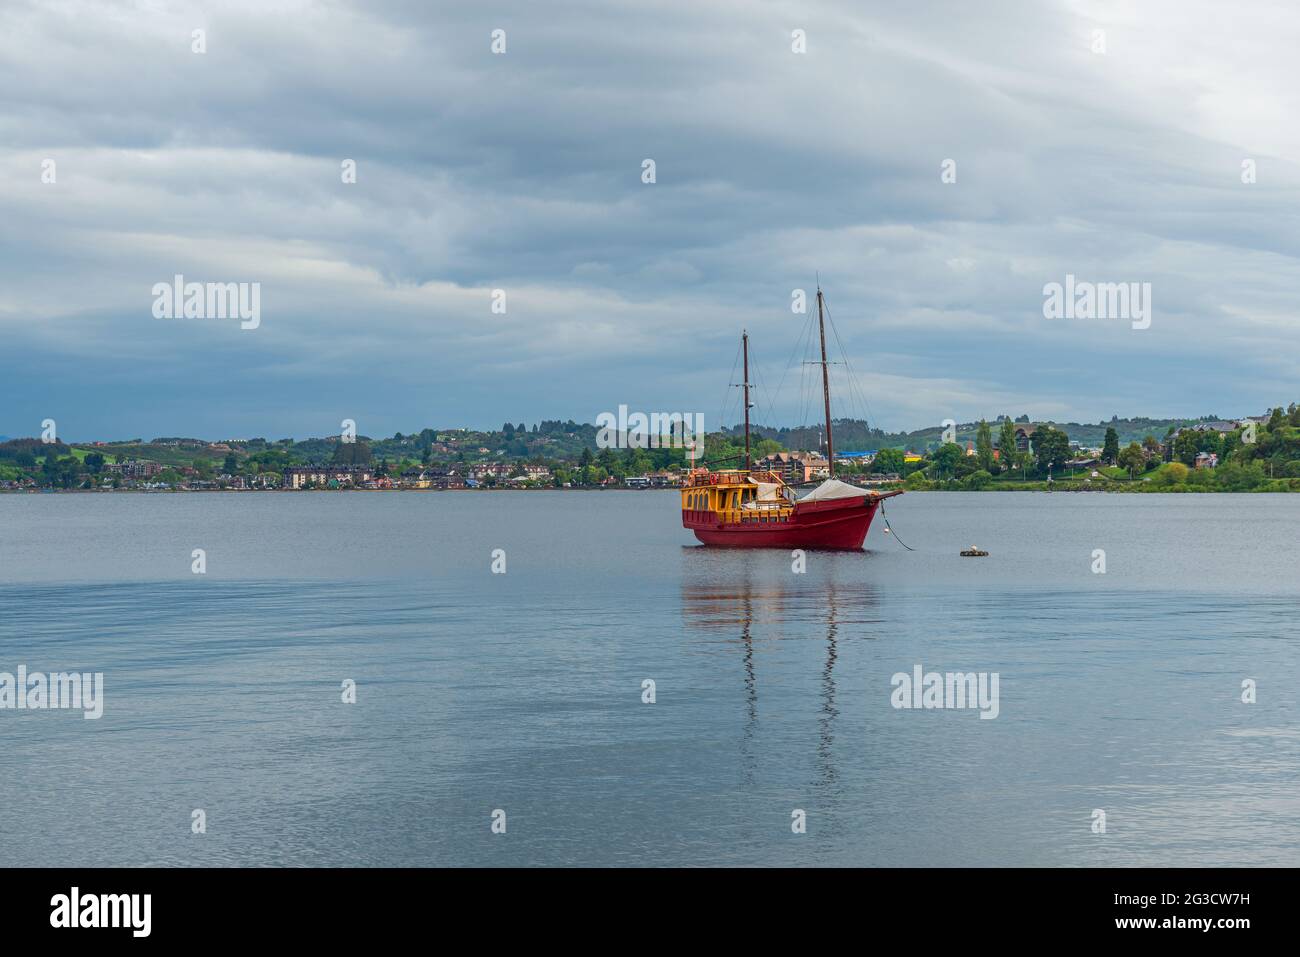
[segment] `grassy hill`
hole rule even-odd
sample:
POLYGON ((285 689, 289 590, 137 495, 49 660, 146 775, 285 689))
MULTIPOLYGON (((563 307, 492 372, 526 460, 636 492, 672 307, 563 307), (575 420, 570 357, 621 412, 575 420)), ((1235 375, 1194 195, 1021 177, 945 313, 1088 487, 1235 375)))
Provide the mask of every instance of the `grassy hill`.
POLYGON ((83 462, 86 455, 96 452, 104 456, 106 462, 112 463, 118 455, 124 460, 130 459, 157 462, 165 466, 189 466, 197 459, 207 459, 218 465, 225 459, 226 452, 206 448, 180 447, 148 443, 122 442, 106 444, 102 446, 88 445, 74 445, 71 453, 83 462))

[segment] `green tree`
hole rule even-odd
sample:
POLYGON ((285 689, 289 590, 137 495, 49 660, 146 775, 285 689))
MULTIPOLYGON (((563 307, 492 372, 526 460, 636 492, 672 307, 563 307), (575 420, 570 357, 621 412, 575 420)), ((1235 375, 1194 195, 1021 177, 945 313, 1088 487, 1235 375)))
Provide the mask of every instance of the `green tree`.
POLYGON ((879 450, 873 461, 872 472, 882 474, 902 474, 904 467, 904 451, 894 448, 884 448, 879 450))
POLYGON ((1146 458, 1141 447, 1136 442, 1132 442, 1117 455, 1118 464, 1129 472, 1130 478, 1135 478, 1142 470, 1146 462, 1146 458))
POLYGON ((955 443, 944 443, 931 455, 937 478, 947 478, 951 476, 965 456, 964 450, 955 443))
POLYGON ((340 442, 335 444, 331 460, 332 465, 369 465, 372 460, 372 452, 369 444, 359 439, 349 443, 340 442))
POLYGON ((924 472, 918 470, 910 474, 904 481, 904 487, 909 490, 925 490, 929 488, 929 483, 925 477, 924 472))
POLYGON ((1070 457, 1069 436, 1063 431, 1047 425, 1035 430, 1033 441, 1035 455, 1039 469, 1046 472, 1052 469, 1059 470, 1070 457))
POLYGON ((988 422, 983 419, 978 423, 976 437, 976 458, 980 470, 991 474, 994 464, 992 434, 988 422))
POLYGON ((1103 461, 1113 466, 1117 464, 1119 452, 1118 435, 1114 427, 1108 427, 1105 434, 1102 456, 1103 461))
MULTIPOLYGON (((1248 491, 1257 487, 1267 481, 1267 477, 1259 462, 1252 462, 1246 465, 1232 463, 1222 466, 1215 470, 1218 484, 1229 491, 1248 491)), ((1206 474, 1206 470, 1197 470, 1202 474, 1206 474)))
POLYGON ((1010 418, 1004 418, 999 433, 998 447, 999 451, 999 463, 1002 469, 1009 470, 1015 467, 1018 459, 1018 454, 1014 424, 1010 418))
MULTIPOLYGON (((1217 432, 1209 430, 1184 429, 1175 437, 1173 445, 1174 459, 1189 465, 1194 465, 1197 453, 1210 452, 1222 455, 1224 442, 1217 432)), ((1267 441, 1266 437, 1261 443, 1267 441)))

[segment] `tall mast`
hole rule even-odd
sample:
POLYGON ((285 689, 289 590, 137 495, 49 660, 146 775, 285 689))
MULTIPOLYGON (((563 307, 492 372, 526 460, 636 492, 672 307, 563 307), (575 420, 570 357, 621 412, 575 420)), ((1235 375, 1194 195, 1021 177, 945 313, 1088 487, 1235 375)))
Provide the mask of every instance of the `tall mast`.
POLYGON ((834 477, 833 439, 832 432, 828 368, 823 313, 823 296, 819 286, 817 291, 818 313, 821 355, 821 363, 823 367, 823 384, 826 430, 826 444, 830 478, 834 477))
POLYGON ((750 424, 749 420, 750 404, 750 384, 748 380, 748 341, 747 330, 742 335, 743 363, 743 394, 744 416, 745 456, 745 472, 749 471, 751 467, 750 444, 750 424))

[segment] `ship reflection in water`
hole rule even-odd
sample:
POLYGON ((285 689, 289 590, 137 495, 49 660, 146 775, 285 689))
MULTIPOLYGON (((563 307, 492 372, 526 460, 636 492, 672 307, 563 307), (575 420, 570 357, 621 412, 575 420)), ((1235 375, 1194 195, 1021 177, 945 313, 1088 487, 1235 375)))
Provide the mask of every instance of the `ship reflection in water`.
MULTIPOLYGON (((865 676, 837 676, 845 643, 868 641, 880 635, 884 625, 879 615, 879 588, 865 579, 871 553, 818 555, 816 572, 797 573, 792 570, 793 558, 783 552, 718 554, 698 547, 684 549, 681 605, 688 641, 723 648, 737 657, 743 689, 743 725, 740 746, 747 784, 753 785, 761 750, 754 743, 763 725, 764 713, 788 730, 792 710, 816 709, 817 786, 834 792, 839 777, 834 746, 839 715, 837 677, 842 677, 855 688, 866 683, 865 676), (809 640, 821 645, 815 660, 809 653, 809 640), (793 653, 795 672, 791 673, 791 657, 783 650, 797 648, 793 653)), ((788 742, 804 748, 810 741, 788 742)))

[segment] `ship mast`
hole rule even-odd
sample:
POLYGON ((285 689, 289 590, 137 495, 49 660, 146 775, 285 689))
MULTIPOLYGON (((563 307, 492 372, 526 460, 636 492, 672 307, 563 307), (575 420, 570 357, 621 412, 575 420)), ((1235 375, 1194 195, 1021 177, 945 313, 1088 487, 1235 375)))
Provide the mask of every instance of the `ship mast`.
POLYGON ((834 479, 833 439, 832 434, 831 413, 828 368, 823 313, 823 297, 822 292, 818 286, 817 295, 819 331, 820 336, 821 364, 823 368, 823 385, 826 431, 826 444, 829 478, 834 479))
POLYGON ((748 474, 751 468, 750 435, 750 424, 749 420, 750 406, 750 384, 748 378, 748 340, 747 331, 743 331, 742 336, 743 362, 743 402, 744 406, 745 470, 748 474))

